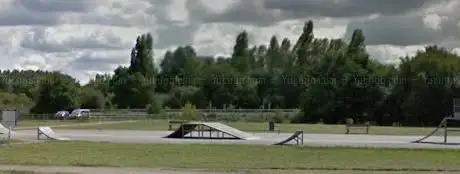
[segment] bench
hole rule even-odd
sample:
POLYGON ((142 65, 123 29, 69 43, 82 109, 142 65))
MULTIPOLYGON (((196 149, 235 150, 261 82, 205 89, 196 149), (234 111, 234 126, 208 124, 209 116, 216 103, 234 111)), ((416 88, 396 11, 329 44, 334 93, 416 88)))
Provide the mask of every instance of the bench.
POLYGON ((172 126, 175 124, 180 124, 181 125, 187 122, 188 121, 176 120, 171 120, 173 121, 169 121, 169 125, 168 129, 171 130, 173 130, 172 126))
POLYGON ((354 124, 352 119, 347 119, 346 124, 346 130, 345 134, 350 134, 352 128, 365 129, 365 133, 368 134, 369 134, 370 124, 370 122, 364 122, 364 124, 354 124))

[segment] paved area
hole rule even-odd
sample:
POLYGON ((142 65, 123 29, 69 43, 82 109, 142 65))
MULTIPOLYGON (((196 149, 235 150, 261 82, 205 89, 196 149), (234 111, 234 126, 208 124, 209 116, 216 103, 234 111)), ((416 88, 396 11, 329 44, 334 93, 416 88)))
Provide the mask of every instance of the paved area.
MULTIPOLYGON (((253 140, 220 140, 198 139, 174 139, 162 138, 172 132, 170 131, 145 131, 123 130, 62 130, 60 129, 55 132, 62 137, 66 137, 75 140, 98 141, 105 141, 129 143, 186 143, 219 144, 253 144, 270 145, 283 140, 292 135, 288 133, 252 133, 256 136, 261 138, 253 140)), ((448 144, 442 144, 443 140, 442 136, 433 136, 424 141, 432 143, 410 143, 422 137, 423 136, 401 136, 379 135, 356 135, 334 134, 304 134, 304 144, 311 146, 325 146, 329 147, 333 146, 356 147, 368 147, 391 148, 460 148, 460 136, 454 136, 448 137, 448 144)), ((15 131, 12 138, 24 140, 36 140, 37 132, 32 130, 15 131)))

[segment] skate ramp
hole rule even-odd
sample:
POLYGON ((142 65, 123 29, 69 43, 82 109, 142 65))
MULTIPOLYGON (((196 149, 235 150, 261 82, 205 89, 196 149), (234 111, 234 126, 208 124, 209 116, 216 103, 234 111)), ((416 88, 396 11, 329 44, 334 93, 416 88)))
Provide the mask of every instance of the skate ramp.
POLYGON ((200 124, 202 124, 205 126, 209 127, 222 132, 228 134, 237 138, 245 140, 249 140, 260 139, 260 138, 255 136, 252 134, 245 132, 242 131, 224 124, 217 122, 204 122, 200 124))
POLYGON ((440 124, 431 132, 425 136, 415 141, 410 142, 413 143, 426 143, 424 142, 423 141, 431 137, 442 128, 444 128, 444 124, 445 125, 447 121, 451 120, 455 120, 459 121, 460 119, 460 117, 446 117, 444 118, 442 119, 444 120, 441 120, 440 124))
POLYGON ((42 135, 46 137, 48 138, 46 139, 57 140, 70 140, 69 138, 61 137, 56 134, 51 128, 52 127, 46 126, 42 126, 37 128, 38 132, 37 139, 40 140, 40 138, 42 135))
POLYGON ((198 125, 196 124, 190 124, 186 123, 184 124, 183 124, 177 129, 172 133, 167 136, 163 137, 166 138, 182 138, 186 135, 193 131, 198 125))
POLYGON ((446 120, 447 119, 443 119, 439 125, 431 132, 425 136, 415 141, 412 141, 412 143, 421 143, 426 139, 432 136, 442 127, 446 120))
POLYGON ((218 122, 190 122, 182 124, 178 129, 177 129, 172 133, 164 137, 165 138, 184 138, 184 136, 196 130, 197 127, 205 127, 217 132, 218 132, 232 136, 238 139, 248 140, 259 139, 259 137, 257 137, 249 133, 247 133, 237 129, 218 122))
POLYGON ((303 144, 303 131, 296 131, 295 133, 286 139, 280 142, 273 144, 274 145, 285 145, 292 141, 295 141, 297 145, 302 144, 303 144))
POLYGON ((8 134, 12 133, 12 131, 4 126, 4 125, 0 123, 0 134, 8 134))

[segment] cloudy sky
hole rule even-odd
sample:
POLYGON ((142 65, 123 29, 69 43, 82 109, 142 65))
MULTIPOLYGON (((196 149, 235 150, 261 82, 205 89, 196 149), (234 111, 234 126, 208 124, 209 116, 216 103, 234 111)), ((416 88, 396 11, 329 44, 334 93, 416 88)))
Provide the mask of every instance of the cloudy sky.
POLYGON ((438 44, 456 51, 460 51, 460 0, 455 0, 0 0, 0 69, 31 69, 58 70, 70 74, 84 83, 96 73, 110 72, 119 65, 126 65, 129 60, 129 52, 137 35, 150 31, 155 39, 156 59, 160 58, 165 50, 174 48, 179 45, 192 44, 201 55, 229 54, 236 34, 244 29, 250 33, 252 45, 267 43, 273 34, 295 40, 300 33, 305 21, 311 18, 315 23, 315 33, 316 37, 339 38, 347 38, 355 28, 363 29, 367 40, 368 50, 374 58, 389 63, 396 62, 398 57, 413 53, 427 44, 438 44))

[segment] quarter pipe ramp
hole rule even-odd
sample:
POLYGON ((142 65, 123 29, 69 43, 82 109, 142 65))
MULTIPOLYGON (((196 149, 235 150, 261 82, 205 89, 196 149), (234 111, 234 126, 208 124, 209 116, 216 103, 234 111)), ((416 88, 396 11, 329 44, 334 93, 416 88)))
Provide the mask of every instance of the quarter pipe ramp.
POLYGON ((286 139, 280 142, 273 144, 274 145, 285 145, 292 141, 295 141, 296 143, 296 145, 303 144, 303 131, 296 131, 295 133, 286 139))
POLYGON ((412 143, 420 143, 426 139, 432 136, 437 132, 438 132, 440 128, 442 128, 445 124, 447 120, 445 117, 438 126, 431 132, 425 136, 415 141, 412 141, 412 143))
POLYGON ((42 135, 46 137, 47 139, 56 140, 71 140, 68 138, 66 138, 58 136, 51 128, 52 127, 46 126, 40 126, 42 127, 38 127, 37 132, 37 139, 40 140, 40 138, 42 135))
MULTIPOLYGON (((237 139, 248 140, 259 139, 259 137, 254 136, 251 134, 226 125, 218 122, 190 122, 182 124, 178 129, 177 128, 174 132, 164 137, 167 138, 186 138, 185 136, 188 134, 192 133, 193 131, 197 131, 203 135, 204 135, 204 132, 210 132, 209 137, 207 138, 212 138, 212 133, 214 132, 218 134, 221 133, 222 135, 226 134, 237 139)), ((214 138, 219 138, 218 136, 214 138)), ((204 138, 206 137, 202 137, 200 138, 204 138)))
POLYGON ((448 122, 451 121, 460 121, 460 117, 447 117, 443 118, 438 126, 431 132, 425 136, 417 140, 411 142, 414 143, 435 143, 433 142, 422 142, 432 136, 441 129, 444 128, 443 133, 444 131, 444 143, 447 143, 447 140, 448 132, 458 132, 460 131, 458 128, 458 127, 455 129, 449 129, 448 122))

